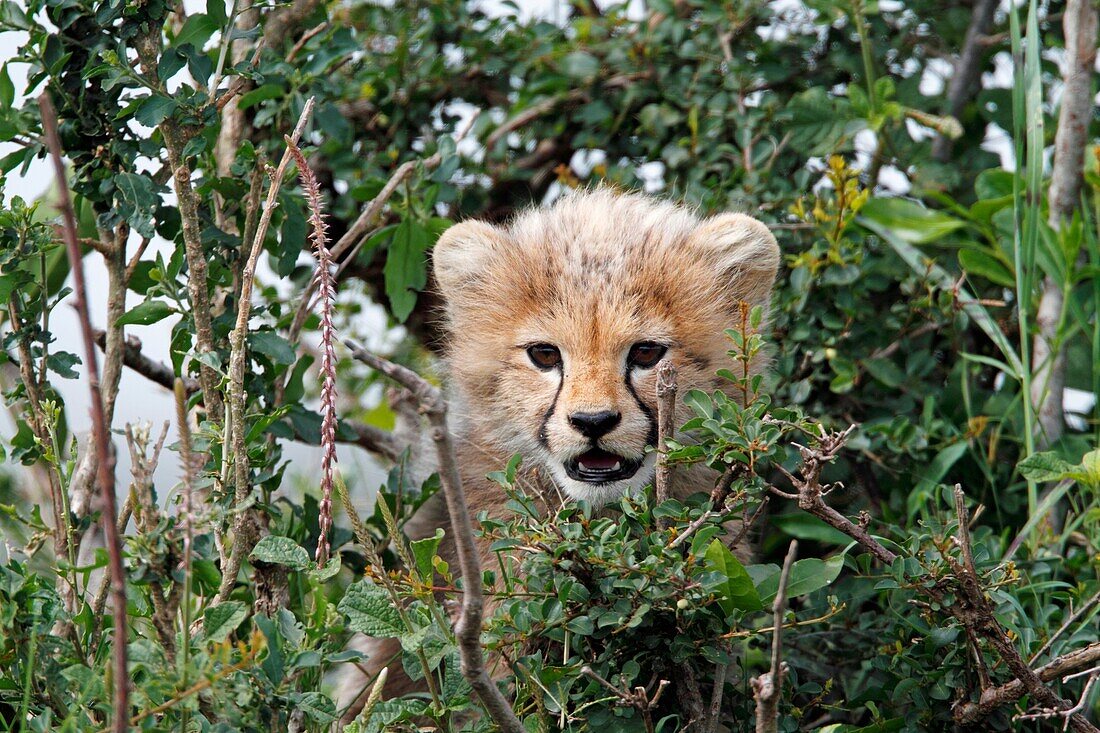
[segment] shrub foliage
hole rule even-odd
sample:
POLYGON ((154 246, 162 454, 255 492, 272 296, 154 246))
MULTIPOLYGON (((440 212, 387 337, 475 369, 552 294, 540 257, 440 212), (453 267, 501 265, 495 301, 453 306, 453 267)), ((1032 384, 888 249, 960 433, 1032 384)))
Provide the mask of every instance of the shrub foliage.
POLYGON ((728 333, 735 360, 770 354, 771 372, 753 381, 729 372, 726 392, 681 394, 694 411, 685 442, 667 444, 670 465, 703 461, 715 470, 715 492, 678 503, 649 491, 599 511, 531 492, 520 456, 494 474, 514 513, 479 522, 500 562, 484 568, 490 610, 481 639, 490 667, 525 730, 938 731, 957 725, 983 730, 1094 729, 1100 659, 1100 408, 1094 400, 1062 420, 1061 386, 1100 395, 1100 178, 1094 122, 1087 115, 1077 157, 1062 151, 1058 118, 1076 99, 1055 59, 1072 66, 1089 26, 1088 2, 1032 4, 1003 12, 990 2, 811 0, 801 4, 699 0, 560 3, 544 17, 521 5, 459 2, 225 3, 2 1, 0 27, 19 47, 0 69, 0 302, 4 320, 0 375, 9 412, 0 473, 0 726, 5 730, 325 731, 340 726, 334 679, 363 661, 346 643, 355 631, 400 640, 398 664, 426 690, 395 699, 381 680, 347 731, 496 729, 464 675, 453 623, 461 573, 436 555, 441 537, 405 539, 401 527, 441 483, 411 481, 408 400, 383 398, 383 377, 331 352, 333 331, 383 344, 393 360, 430 373, 440 346, 427 264, 436 236, 458 218, 502 219, 567 187, 603 184, 685 199, 705 212, 747 210, 773 226, 786 254, 769 324, 753 312, 728 333), (103 408, 114 448, 100 456, 64 380, 87 380, 83 344, 57 333, 58 307, 75 299, 62 233, 74 233, 92 272, 103 408), (295 472, 283 450, 290 443, 367 452, 393 467, 380 488, 357 476, 333 477, 345 513, 329 528, 332 486, 295 472), (115 415, 124 370, 176 396, 175 425, 123 424, 115 415), (56 187, 36 198, 23 189, 26 172, 42 170, 49 140, 40 94, 52 100, 75 208, 68 230, 56 187), (122 529, 126 608, 111 603, 102 522, 122 529), (104 507, 96 468, 121 453, 132 469, 116 476, 121 507, 104 507), (728 519, 745 521, 753 558, 735 555, 721 538, 728 519), (759 721, 764 675, 783 677, 777 713, 759 721), (115 650, 127 650, 130 699, 121 710, 115 650), (130 337, 168 332, 170 349, 155 354, 130 337), (1080 187, 1069 209, 1049 195, 1052 180, 1080 187), (991 131, 1004 133, 1002 163, 983 142, 991 131), (317 285, 315 251, 336 280, 317 285), (126 639, 111 623, 125 610, 126 639))

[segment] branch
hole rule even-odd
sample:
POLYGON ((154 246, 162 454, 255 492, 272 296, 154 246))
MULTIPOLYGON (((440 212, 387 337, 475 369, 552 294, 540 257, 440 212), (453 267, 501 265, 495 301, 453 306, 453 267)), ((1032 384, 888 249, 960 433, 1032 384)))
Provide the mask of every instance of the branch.
MULTIPOLYGON (((951 566, 957 581, 957 588, 945 588, 942 580, 931 587, 924 583, 918 584, 917 590, 941 604, 942 609, 959 621, 973 637, 985 639, 1016 678, 1021 690, 1020 695, 1027 694, 1049 709, 1067 710, 1072 706, 1044 684, 1044 680, 1025 662, 1003 627, 998 621, 981 585, 974 565, 969 533, 969 520, 960 486, 955 486, 955 498, 959 527, 958 541, 963 557, 961 564, 944 551, 944 559, 951 566), (945 602, 950 591, 955 597, 953 602, 945 602)), ((826 491, 820 483, 821 466, 834 459, 855 426, 844 431, 831 433, 822 438, 818 448, 800 447, 804 464, 801 470, 802 479, 777 466, 799 490, 796 496, 768 487, 772 494, 785 498, 798 500, 800 508, 813 514, 854 539, 886 564, 891 564, 898 556, 884 547, 868 534, 862 524, 857 525, 827 505, 822 498, 826 491)), ((956 716, 979 718, 1005 702, 986 703, 989 690, 981 692, 982 702, 956 705, 956 716)), ((1068 716, 1068 725, 1079 733, 1100 733, 1098 729, 1076 712, 1068 716)))
MULTIPOLYGON (((1061 108, 1055 140, 1055 148, 1049 196, 1049 223, 1055 231, 1059 231, 1079 207, 1081 189, 1083 184, 1084 153, 1088 143, 1088 129, 1093 107, 1091 80, 1097 52, 1097 11, 1094 0, 1069 0, 1063 21, 1066 44, 1066 62, 1061 108)), ((1066 364, 1061 331, 1065 307, 1065 291, 1061 284, 1048 275, 1044 278, 1042 294, 1036 316, 1037 331, 1032 350, 1032 364, 1036 370, 1032 378, 1030 399, 1035 406, 1038 423, 1038 449, 1041 450, 1060 439, 1065 425, 1063 398, 1066 364)))
POLYGON ((777 594, 773 602, 773 638, 770 671, 752 679, 751 684, 756 705, 756 733, 776 733, 778 726, 778 704, 781 697, 783 680, 786 672, 786 664, 781 661, 783 619, 786 607, 786 590, 792 565, 797 552, 797 540, 792 540, 781 572, 777 594))
POLYGON ((1068 713, 1071 705, 1048 687, 1037 673, 1028 666, 1004 629, 996 619, 994 611, 980 584, 979 578, 974 564, 969 532, 969 519, 961 486, 956 484, 954 488, 954 496, 959 528, 956 541, 960 546, 963 563, 959 563, 944 552, 944 558, 951 566, 959 582, 959 592, 954 603, 946 609, 969 630, 982 637, 993 647, 1012 674, 1016 677, 1028 694, 1045 707, 1056 710, 1067 711, 1068 723, 1071 728, 1079 733, 1100 733, 1098 729, 1077 713, 1068 713))
MULTIPOLYGON (((487 137, 485 147, 487 153, 491 153, 498 142, 507 135, 557 108, 560 104, 586 101, 592 97, 589 89, 575 89, 565 93, 556 94, 533 104, 504 122, 487 137)), ((650 76, 649 72, 635 72, 610 77, 601 84, 601 88, 626 88, 633 82, 650 76)))
MULTIPOLYGON (((948 102, 947 109, 949 115, 957 120, 960 119, 966 105, 973 97, 978 88, 978 84, 983 67, 982 60, 987 47, 983 42, 991 28, 995 12, 999 4, 998 0, 979 0, 973 6, 972 17, 948 86, 947 98, 948 102)), ((952 148, 952 139, 941 132, 933 143, 932 155, 934 159, 940 162, 946 162, 950 159, 952 148)))
MULTIPOLYGON (((246 442, 245 410, 247 399, 244 390, 245 367, 247 360, 247 336, 251 305, 251 295, 257 263, 273 212, 277 205, 277 196, 292 155, 288 145, 272 177, 264 209, 243 270, 236 322, 230 337, 229 394, 229 423, 226 427, 227 436, 231 441, 234 460, 235 507, 242 507, 251 493, 250 469, 246 442)), ((234 543, 223 574, 216 603, 226 602, 234 586, 243 557, 252 551, 258 536, 254 513, 250 511, 239 511, 234 522, 234 543)), ((312 112, 315 100, 311 97, 304 106, 290 140, 295 143, 301 136, 312 112)))
POLYGON ((431 436, 436 448, 439 474, 446 502, 463 581, 463 600, 461 612, 455 627, 463 674, 494 721, 506 733, 523 733, 524 729, 510 705, 486 671, 480 639, 484 604, 481 564, 477 550, 469 510, 459 472, 454 448, 447 422, 447 404, 441 391, 409 369, 376 356, 349 340, 344 341, 354 357, 397 382, 410 391, 417 400, 431 427, 431 436))
POLYGON ((127 605, 121 541, 116 523, 117 511, 114 478, 114 460, 100 386, 98 365, 89 314, 83 263, 77 236, 76 220, 68 188, 58 135, 56 111, 47 92, 39 97, 43 128, 53 162, 58 191, 58 204, 63 220, 63 234, 70 262, 78 316, 84 347, 84 354, 91 400, 90 404, 95 451, 98 459, 98 480, 103 502, 101 517, 109 557, 114 625, 114 700, 113 719, 115 733, 124 733, 127 729, 129 705, 129 675, 127 665, 127 605))
MULTIPOLYGON (((341 420, 341 425, 355 433, 353 438, 344 438, 337 434, 337 442, 358 446, 368 452, 391 461, 396 461, 407 447, 406 443, 387 431, 359 421, 341 420)), ((136 373, 168 390, 173 390, 176 378, 172 368, 143 354, 141 341, 136 337, 127 335, 123 352, 123 364, 136 373)), ((201 388, 197 380, 190 377, 181 377, 181 382, 188 397, 201 393, 201 388)), ((94 330, 96 344, 103 350, 105 333, 100 330, 94 330)), ((312 443, 301 432, 295 432, 294 439, 304 443, 312 443)))
MULTIPOLYGON (((953 715, 956 722, 961 725, 969 725, 990 714, 1000 707, 1014 702, 1029 693, 1023 681, 1016 679, 1003 685, 983 691, 978 702, 967 701, 954 704, 953 715)), ((1100 642, 1095 642, 1087 646, 1056 658, 1035 671, 1040 680, 1046 683, 1081 670, 1086 670, 1100 662, 1100 642)))
MULTIPOLYGON (((668 499, 670 494, 670 467, 668 461, 669 448, 667 442, 675 434, 675 410, 677 391, 677 370, 670 360, 662 359, 657 366, 656 385, 656 393, 658 417, 657 422, 657 449, 658 453, 654 481, 656 505, 659 505, 668 499)), ((667 528, 667 519, 660 518, 657 525, 663 529, 667 528)))
POLYGON ((864 548, 885 564, 889 565, 897 558, 896 554, 886 548, 869 534, 863 526, 856 524, 826 503, 823 498, 827 490, 820 484, 820 474, 824 465, 833 461, 855 428, 854 424, 844 431, 831 433, 822 438, 820 447, 814 449, 798 446, 803 459, 802 478, 795 477, 780 465, 776 467, 787 476, 797 490, 797 496, 780 491, 774 487, 768 487, 772 494, 784 499, 797 499, 800 507, 856 540, 864 548))

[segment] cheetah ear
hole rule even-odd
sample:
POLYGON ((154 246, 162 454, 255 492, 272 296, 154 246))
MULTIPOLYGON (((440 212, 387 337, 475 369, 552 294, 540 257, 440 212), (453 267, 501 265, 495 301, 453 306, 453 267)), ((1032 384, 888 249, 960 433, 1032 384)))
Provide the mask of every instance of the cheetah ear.
POLYGON ((479 283, 493 258, 505 248, 507 243, 503 232, 499 228, 480 221, 470 220, 453 225, 442 234, 433 248, 432 258, 434 275, 439 291, 447 301, 451 302, 479 283))
POLYGON ((775 237, 763 223, 747 215, 728 213, 715 216, 702 222, 691 235, 691 240, 715 265, 719 273, 722 295, 735 303, 742 301, 755 305, 768 306, 780 260, 780 250, 775 237))

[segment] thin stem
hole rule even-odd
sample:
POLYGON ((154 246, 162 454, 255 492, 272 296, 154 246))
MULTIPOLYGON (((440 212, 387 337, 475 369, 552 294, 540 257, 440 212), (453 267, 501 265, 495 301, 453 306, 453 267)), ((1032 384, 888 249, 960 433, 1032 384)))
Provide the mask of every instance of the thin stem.
POLYGON ((127 662, 127 614, 125 580, 120 534, 116 526, 117 508, 114 479, 114 460, 101 392, 97 357, 89 315, 86 284, 77 234, 76 220, 68 188, 57 129, 57 116, 48 92, 38 98, 43 126, 53 164, 57 182, 59 206, 63 222, 62 232, 71 265, 77 312, 84 346, 84 355, 90 393, 94 449, 97 455, 97 476, 103 503, 101 516, 108 553, 113 603, 114 629, 114 693, 113 716, 115 733, 124 733, 128 727, 129 693, 129 678, 127 662))

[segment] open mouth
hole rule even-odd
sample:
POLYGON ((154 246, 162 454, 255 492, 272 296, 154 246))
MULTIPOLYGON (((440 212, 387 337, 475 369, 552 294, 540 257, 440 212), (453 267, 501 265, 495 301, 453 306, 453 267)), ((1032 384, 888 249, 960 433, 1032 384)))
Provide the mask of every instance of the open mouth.
POLYGON ((566 474, 572 479, 588 483, 601 484, 630 478, 635 474, 641 465, 641 460, 627 458, 598 448, 594 448, 565 463, 566 474))

